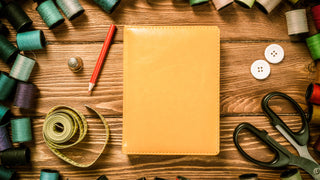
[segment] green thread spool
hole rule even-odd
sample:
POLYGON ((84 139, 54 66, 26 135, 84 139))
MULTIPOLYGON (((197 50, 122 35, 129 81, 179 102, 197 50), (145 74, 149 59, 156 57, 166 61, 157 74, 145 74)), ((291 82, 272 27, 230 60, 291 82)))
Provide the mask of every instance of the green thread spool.
POLYGON ((299 171, 297 170, 299 169, 291 169, 289 170, 288 170, 284 172, 280 175, 280 179, 283 180, 302 180, 302 178, 299 171))
POLYGON ((6 125, 9 121, 10 117, 10 109, 0 104, 0 126, 6 125))
POLYGON ((96 3, 103 9, 108 13, 112 13, 115 8, 119 5, 120 1, 121 0, 94 0, 95 4, 96 3))
POLYGON ((59 172, 55 170, 46 169, 42 169, 40 175, 40 180, 58 180, 59 178, 59 172))
POLYGON ((32 140, 31 119, 30 121, 30 118, 22 118, 18 119, 14 119, 9 122, 11 122, 12 138, 12 142, 15 143, 27 142, 32 140))
POLYGON ((0 57, 4 62, 8 64, 12 62, 16 57, 19 52, 18 48, 17 48, 10 42, 8 40, 4 35, 0 34, 0 57))
POLYGON ((189 2, 191 6, 203 4, 202 3, 208 2, 208 0, 189 0, 189 2))
POLYGON ((245 8, 249 8, 248 9, 252 8, 253 4, 254 4, 255 0, 235 0, 236 3, 245 8))
POLYGON ((27 82, 30 76, 32 71, 35 64, 35 60, 32 59, 27 57, 20 54, 19 53, 14 64, 10 72, 10 76, 18 80, 20 80, 26 82, 27 82))
POLYGON ((12 1, 5 5, 3 9, 5 16, 12 25, 16 30, 18 32, 22 32, 26 30, 31 26, 33 22, 20 6, 15 2, 12 1))
POLYGON ((64 20, 63 16, 62 16, 52 0, 47 0, 43 2, 42 3, 41 1, 36 9, 42 18, 43 20, 49 28, 50 29, 52 29, 56 27, 64 22, 64 20))
POLYGON ((8 98, 13 92, 16 86, 17 81, 14 79, 8 76, 10 75, 4 72, 1 72, 0 77, 0 100, 4 101, 4 100, 8 99, 8 98))
POLYGON ((316 60, 314 61, 320 60, 320 33, 317 34, 312 36, 306 39, 307 45, 311 54, 313 60, 316 60))
POLYGON ((14 179, 15 173, 15 171, 11 169, 9 169, 3 166, 0 166, 0 179, 3 180, 7 180, 14 179))
POLYGON ((35 50, 39 49, 43 49, 46 45, 46 40, 44 34, 42 30, 36 30, 34 31, 30 31, 21 33, 17 33, 16 39, 17 41, 18 48, 23 51, 35 50))

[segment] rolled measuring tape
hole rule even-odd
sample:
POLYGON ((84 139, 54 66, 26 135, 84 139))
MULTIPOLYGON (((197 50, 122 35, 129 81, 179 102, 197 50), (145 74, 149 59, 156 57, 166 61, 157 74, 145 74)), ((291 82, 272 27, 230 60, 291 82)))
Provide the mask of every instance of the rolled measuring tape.
POLYGON ((20 147, 18 148, 11 148, 4 151, 1 151, 0 154, 1 164, 7 166, 25 165, 29 163, 30 161, 30 152, 29 148, 25 147, 20 147))
MULTIPOLYGON (((108 13, 112 13, 116 7, 120 4, 120 0, 94 0, 94 2, 98 4, 102 9, 108 13)), ((205 0, 207 1, 209 0, 205 0)))
POLYGON ((306 91, 306 95, 305 95, 307 102, 314 104, 316 104, 320 105, 320 86, 319 84, 315 84, 311 83, 308 87, 306 91))
POLYGON ((280 175, 280 179, 283 180, 302 180, 302 178, 298 169, 292 169, 285 171, 280 175))
POLYGON ((32 135, 31 120, 28 116, 27 118, 24 118, 14 119, 10 121, 12 133, 12 142, 15 143, 20 143, 25 142, 32 141, 32 135))
POLYGON ((9 98, 10 96, 14 91, 15 90, 17 81, 9 76, 9 74, 5 72, 0 72, 0 100, 3 101, 9 98))
POLYGON ((256 4, 259 9, 263 12, 267 14, 268 14, 276 7, 280 4, 281 0, 256 0, 256 4))
POLYGON ((309 51, 313 60, 317 61, 320 60, 320 33, 316 34, 312 36, 307 38, 306 41, 309 51))
POLYGON ((254 4, 255 0, 235 0, 236 3, 243 7, 248 9, 252 8, 253 4, 254 4))
POLYGON ((77 144, 83 140, 87 133, 88 127, 87 122, 84 116, 79 112, 75 109, 67 106, 56 106, 51 109, 47 115, 44 122, 43 127, 43 137, 45 142, 51 151, 61 159, 68 163, 78 167, 88 167, 95 163, 98 159, 104 150, 108 141, 109 137, 109 128, 107 122, 102 115, 92 108, 86 105, 84 106, 90 109, 95 112, 99 116, 105 127, 106 131, 106 137, 104 145, 100 152, 98 156, 93 162, 85 164, 81 164, 71 159, 60 152, 59 149, 66 149, 73 146, 77 144), (70 140, 77 134, 78 134, 77 140, 71 142, 70 140))
POLYGON ((33 22, 20 6, 16 3, 16 2, 12 1, 5 5, 3 9, 5 16, 17 32, 21 32, 25 31, 31 26, 33 22))
POLYGON ((233 0, 212 0, 213 2, 213 3, 218 11, 223 9, 232 4, 233 2, 233 0))
POLYGON ((43 32, 42 30, 33 30, 35 31, 30 31, 21 33, 17 33, 16 39, 18 47, 20 50, 25 51, 35 50, 42 49, 46 46, 47 43, 43 32))
POLYGON ((14 101, 14 106, 25 109, 34 109, 36 106, 36 98, 38 95, 39 90, 38 90, 37 86, 31 83, 18 82, 16 93, 14 101))
POLYGON ((10 74, 10 76, 18 80, 26 82, 28 81, 32 71, 36 62, 36 61, 23 55, 19 54, 18 54, 14 64, 11 69, 10 74))
POLYGON ((309 32, 308 23, 306 12, 306 9, 295 9, 297 10, 292 10, 285 13, 286 17, 288 33, 292 41, 296 41, 305 40, 309 32))
POLYGON ((63 16, 62 16, 52 0, 47 0, 45 1, 38 1, 38 6, 36 9, 42 18, 43 20, 49 28, 50 29, 52 29, 58 26, 64 22, 64 20, 63 16))
POLYGON ((70 21, 76 18, 82 14, 83 14, 85 10, 83 8, 79 2, 78 0, 56 0, 57 5, 59 6, 65 15, 70 21))
POLYGON ((19 52, 18 48, 17 48, 2 34, 0 34, 0 57, 5 63, 10 64, 16 57, 19 52))
POLYGON ((46 169, 42 169, 40 175, 40 180, 59 180, 59 176, 60 176, 58 171, 56 170, 46 169))
POLYGON ((253 173, 249 173, 251 174, 244 174, 239 176, 239 180, 258 180, 258 175, 253 173))
POLYGON ((15 170, 11 169, 9 169, 1 165, 0 168, 0 179, 3 180, 11 180, 15 179, 15 170))

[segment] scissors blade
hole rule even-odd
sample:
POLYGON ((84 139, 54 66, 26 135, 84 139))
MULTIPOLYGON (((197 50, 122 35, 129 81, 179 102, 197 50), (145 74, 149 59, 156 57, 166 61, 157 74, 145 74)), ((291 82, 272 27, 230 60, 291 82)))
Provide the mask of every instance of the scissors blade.
POLYGON ((308 159, 316 163, 317 164, 318 164, 309 153, 307 146, 307 145, 302 146, 297 143, 287 132, 287 131, 280 126, 281 125, 277 125, 275 126, 278 131, 287 139, 298 152, 301 157, 308 159))

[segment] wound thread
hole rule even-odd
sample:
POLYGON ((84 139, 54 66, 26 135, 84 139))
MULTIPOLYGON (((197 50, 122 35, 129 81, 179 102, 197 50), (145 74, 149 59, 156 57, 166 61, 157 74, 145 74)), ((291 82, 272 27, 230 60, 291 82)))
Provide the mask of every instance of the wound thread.
POLYGON ((306 39, 306 42, 310 52, 313 60, 317 61, 320 60, 320 33, 317 34, 312 36, 306 39))
POLYGON ((16 85, 17 81, 9 76, 10 75, 4 72, 1 72, 0 77, 0 100, 3 101, 9 98, 12 93, 14 92, 16 85))
POLYGON ((18 80, 22 81, 27 82, 30 76, 32 71, 35 64, 35 60, 32 59, 27 57, 20 54, 19 53, 14 64, 10 72, 10 76, 18 80))
POLYGON ((62 16, 52 0, 46 0, 46 1, 38 3, 38 7, 36 9, 42 18, 43 20, 49 28, 50 29, 52 29, 58 26, 64 22, 64 20, 63 16, 62 16))
POLYGON ((256 3, 257 7, 262 11, 267 14, 268 14, 276 7, 280 4, 281 0, 257 0, 256 3))
POLYGON ((19 52, 18 48, 15 47, 4 35, 0 34, 0 57, 5 63, 10 64, 16 57, 19 52))
POLYGON ((70 21, 76 18, 82 14, 83 14, 85 10, 83 8, 79 2, 78 0, 56 0, 56 2, 61 9, 65 15, 70 21))
POLYGON ((21 32, 25 31, 31 26, 33 22, 20 6, 16 3, 16 2, 12 1, 5 5, 3 9, 5 16, 17 32, 21 32))
MULTIPOLYGON (((12 145, 9 138, 8 132, 6 126, 0 126, 0 151, 3 151, 7 149, 12 148, 12 145)), ((1 180, 1 176, 0 174, 0 178, 1 180)), ((1 172, 1 167, 0 170, 1 172)))
POLYGON ((212 0, 213 2, 213 3, 218 11, 221 10, 230 5, 233 3, 233 0, 212 0))
POLYGON ((36 105, 36 98, 38 93, 38 89, 36 85, 29 83, 19 82, 17 86, 17 89, 14 102, 14 106, 25 109, 34 109, 36 105))
POLYGON ((40 180, 58 180, 59 178, 59 172, 55 170, 47 169, 42 169, 40 175, 40 180))
POLYGON ((309 31, 308 24, 307 20, 306 9, 297 9, 295 10, 289 11, 285 13, 286 17, 288 31, 288 35, 289 35, 292 41, 297 41, 304 40, 306 37, 309 31))
POLYGON ((30 161, 30 152, 29 148, 25 147, 20 147, 18 148, 11 148, 4 151, 0 152, 0 157, 2 165, 9 166, 25 165, 29 163, 30 161))
POLYGON ((254 4, 255 0, 235 0, 236 3, 243 7, 248 9, 252 8, 253 4, 254 4))
MULTIPOLYGON (((96 3, 104 10, 108 13, 112 13, 115 8, 119 5, 120 1, 121 0, 94 0, 95 4, 96 3)), ((190 5, 194 5, 198 3, 205 2, 209 1, 207 0, 190 0, 190 5)))
POLYGON ((311 9, 313 19, 315 23, 315 25, 318 31, 320 30, 320 5, 316 5, 318 6, 313 6, 311 9))
POLYGON ((12 140, 13 143, 20 143, 25 142, 32 141, 32 135, 31 122, 30 118, 22 118, 18 119, 14 119, 9 122, 11 122, 12 140))
POLYGON ((42 30, 36 30, 34 31, 30 31, 21 33, 17 33, 16 39, 17 41, 18 48, 23 51, 27 51, 34 50, 43 49, 46 45, 46 40, 44 34, 42 30))

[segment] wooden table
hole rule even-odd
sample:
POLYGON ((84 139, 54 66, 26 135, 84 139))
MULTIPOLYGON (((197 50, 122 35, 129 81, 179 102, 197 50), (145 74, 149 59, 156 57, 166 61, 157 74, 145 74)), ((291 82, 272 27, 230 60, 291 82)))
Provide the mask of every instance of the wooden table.
MULTIPOLYGON (((288 38, 285 16, 285 12, 294 8, 285 0, 268 16, 255 7, 246 10, 235 3, 218 13, 212 2, 198 6, 190 7, 187 0, 122 0, 119 7, 110 15, 106 13, 91 0, 79 0, 85 10, 85 14, 71 22, 66 20, 64 24, 53 30, 49 30, 40 17, 36 10, 36 4, 31 1, 18 0, 24 9, 34 22, 32 28, 43 30, 49 44, 45 49, 24 53, 30 57, 36 59, 37 63, 30 80, 40 88, 40 95, 37 101, 37 108, 33 111, 24 111, 12 106, 11 100, 4 103, 10 106, 15 117, 31 116, 33 125, 34 141, 25 145, 31 148, 31 165, 14 167, 17 171, 19 179, 39 179, 41 169, 55 169, 60 171, 62 178, 71 180, 90 179, 94 180, 104 174, 110 179, 137 179, 141 177, 152 179, 156 176, 173 180, 178 174, 193 179, 237 179, 239 175, 246 173, 257 173, 260 179, 279 179, 279 175, 286 169, 272 169, 264 168, 249 162, 241 156, 235 147, 232 138, 234 128, 241 122, 249 122, 261 129, 266 129, 270 135, 294 152, 293 148, 289 144, 270 124, 268 119, 263 115, 260 105, 262 97, 269 92, 278 91, 286 93, 293 98, 307 111, 307 107, 304 95, 308 84, 315 80, 315 73, 307 46, 304 42, 294 43, 288 38), (217 25, 221 30, 221 142, 221 153, 217 156, 128 156, 121 153, 122 129, 122 107, 123 71, 122 66, 123 36, 123 25, 217 25), (111 137, 107 148, 97 162, 91 168, 78 168, 68 164, 56 157, 48 148, 44 142, 42 135, 42 127, 46 113, 55 105, 69 105, 84 113, 89 123, 89 134, 80 145, 63 152, 76 160, 83 162, 88 162, 94 159, 102 146, 105 138, 104 127, 97 116, 85 108, 83 104, 88 104, 104 115, 110 125, 111 137), (271 76, 263 81, 256 80, 250 73, 250 66, 256 59, 264 59, 264 50, 271 43, 276 43, 282 46, 285 52, 285 59, 279 64, 271 65, 271 76), (117 24, 118 29, 98 82, 91 97, 87 94, 88 83, 109 27, 111 23, 117 24), (84 61, 84 70, 78 73, 73 73, 68 69, 67 60, 75 56, 81 56, 84 61)), ((298 114, 288 105, 278 106, 280 100, 273 100, 272 106, 292 129, 298 130, 300 126, 298 114)), ((252 142, 250 138, 244 145, 252 153, 259 156, 266 151, 265 146, 252 142)), ((311 133, 309 149, 313 157, 320 159, 313 151, 312 146, 320 133, 318 125, 311 124, 311 133)), ((4 23, 10 28, 9 40, 15 42, 16 33, 6 20, 2 18, 4 23)), ((0 61, 0 70, 9 72, 11 67, 0 61)), ((310 17, 309 22, 311 34, 317 33, 310 17)), ((305 171, 300 170, 304 179, 312 179, 305 171)), ((266 156, 270 161, 270 153, 266 152, 266 156)), ((311 17, 309 10, 307 15, 311 17)))

